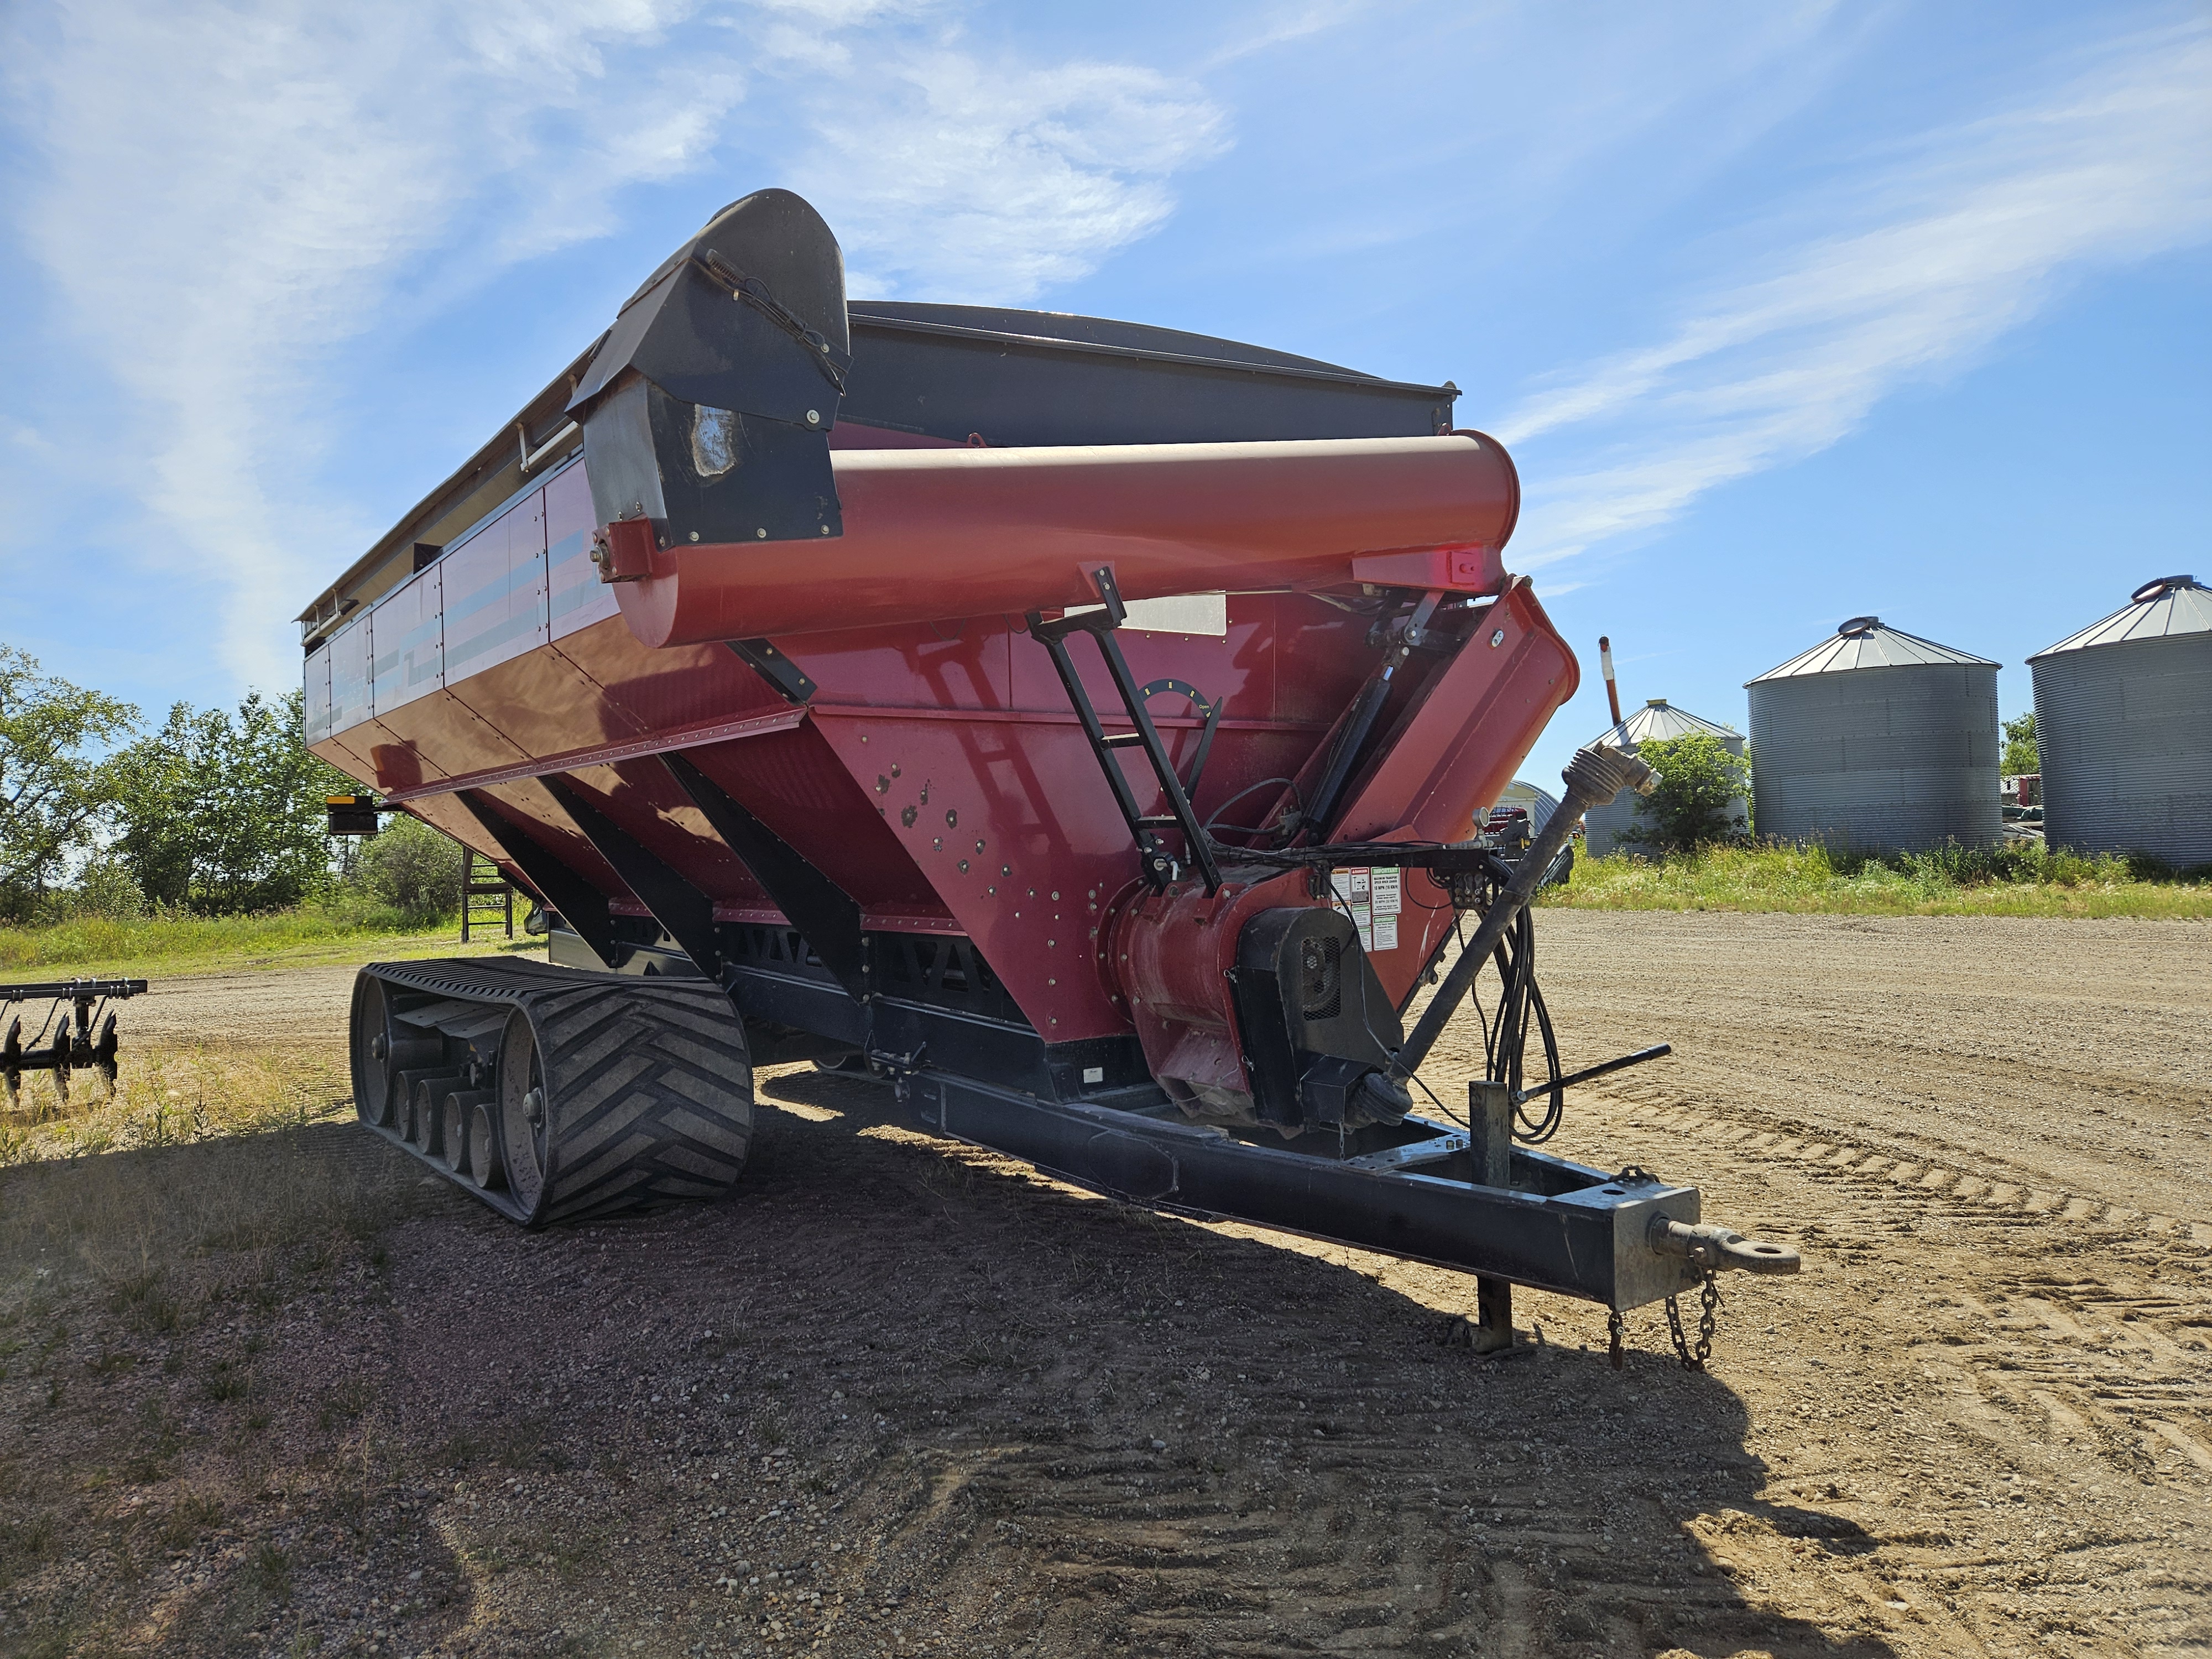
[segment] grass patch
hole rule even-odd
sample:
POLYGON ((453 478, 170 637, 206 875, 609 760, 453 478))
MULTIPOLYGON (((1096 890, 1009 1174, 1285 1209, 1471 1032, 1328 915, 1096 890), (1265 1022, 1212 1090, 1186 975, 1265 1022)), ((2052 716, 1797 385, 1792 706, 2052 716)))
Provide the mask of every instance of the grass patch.
POLYGON ((264 1541, 259 1547, 253 1559, 253 1577, 261 1593, 270 1603, 281 1605, 289 1601, 292 1589, 292 1565, 287 1553, 272 1543, 264 1541))
POLYGON ((2197 871, 2182 877, 2143 860, 2048 849, 2039 842, 2015 842, 1993 848, 1947 847, 1925 853, 1881 857, 1833 851, 1814 843, 1717 846, 1652 858, 1630 854, 1577 860, 1569 885, 1546 890, 1537 902, 1557 908, 1703 910, 1906 915, 1974 915, 2198 920, 2212 917, 2212 881, 2197 871))
POLYGON ((492 953, 505 948, 541 950, 541 940, 483 939, 460 945, 457 918, 430 924, 385 908, 315 906, 255 915, 207 916, 166 912, 132 918, 82 916, 45 926, 0 927, 0 976, 53 978, 92 975, 172 976, 364 960, 492 953))
MULTIPOLYGON (((81 1275, 120 1324, 146 1339, 167 1340, 191 1328, 217 1299, 264 1310, 359 1249, 418 1206, 420 1170, 407 1161, 383 1155, 355 1127, 342 1052, 209 1045, 125 1050, 115 1095, 95 1102, 24 1091, 21 1111, 0 1115, 0 1313, 18 1314, 81 1275), (221 1268, 178 1269, 221 1257, 221 1268)), ((40 1367, 67 1337, 58 1321, 50 1335, 27 1327, 17 1340, 40 1367)), ((216 1385, 235 1387, 242 1398, 247 1379, 241 1375, 216 1385)))
POLYGON ((247 1398, 251 1391, 252 1381, 250 1373, 226 1360, 216 1362, 202 1385, 202 1397, 211 1403, 222 1403, 247 1398))
POLYGON ((187 1551, 222 1525, 224 1512, 220 1499, 210 1494, 192 1494, 183 1498, 172 1508, 163 1521, 158 1535, 161 1545, 173 1551, 187 1551))
POLYGON ((0 1584, 9 1583, 41 1562, 55 1547, 57 1530, 51 1516, 35 1515, 16 1519, 0 1519, 0 1584))
MULTIPOLYGON (((66 1098, 46 1075, 27 1075, 13 1109, 0 1102, 0 1167, 121 1151, 156 1149, 217 1138, 305 1126, 350 1112, 350 1082, 342 1053, 232 1042, 127 1046, 119 1055, 118 1079, 111 1092, 89 1073, 75 1073, 66 1098)), ((158 1324, 158 1261, 123 1270, 112 1282, 119 1311, 139 1310, 158 1324)))

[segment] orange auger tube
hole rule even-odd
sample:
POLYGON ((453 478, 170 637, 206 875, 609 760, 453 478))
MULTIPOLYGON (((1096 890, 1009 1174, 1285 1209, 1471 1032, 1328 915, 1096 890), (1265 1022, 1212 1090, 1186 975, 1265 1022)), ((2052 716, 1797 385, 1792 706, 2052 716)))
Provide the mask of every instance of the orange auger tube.
POLYGON ((1494 593, 1504 580, 1499 552, 1518 514, 1518 477, 1502 446, 1478 434, 1425 437, 1008 449, 850 450, 834 455, 844 533, 814 544, 697 544, 656 550, 650 576, 619 585, 619 604, 634 633, 649 647, 906 623, 1096 603, 1091 572, 1108 565, 1128 600, 1212 591, 1314 589, 1364 580, 1419 588, 1494 593))

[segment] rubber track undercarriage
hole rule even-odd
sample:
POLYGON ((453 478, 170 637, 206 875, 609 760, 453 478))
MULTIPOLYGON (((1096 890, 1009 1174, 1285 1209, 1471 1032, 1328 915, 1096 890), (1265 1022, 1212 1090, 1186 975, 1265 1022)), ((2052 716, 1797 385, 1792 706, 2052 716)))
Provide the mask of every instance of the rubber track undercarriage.
POLYGON ((465 961, 374 964, 361 971, 355 989, 350 1056, 356 1109, 362 1123, 405 1148, 507 1217, 530 1226, 594 1218, 678 1201, 715 1200, 735 1185, 744 1166, 752 1127, 752 1081, 743 1025, 725 993, 711 984, 583 972, 531 961, 465 961))

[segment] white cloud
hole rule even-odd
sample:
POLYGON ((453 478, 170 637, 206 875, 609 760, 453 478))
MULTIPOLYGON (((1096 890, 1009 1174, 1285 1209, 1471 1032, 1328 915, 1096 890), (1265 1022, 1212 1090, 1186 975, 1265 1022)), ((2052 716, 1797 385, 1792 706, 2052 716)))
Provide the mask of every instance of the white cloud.
POLYGON ((1957 371, 2042 308, 2075 276, 2194 244, 2212 234, 2212 30, 2200 25, 2116 43, 2094 67, 2046 99, 1936 133, 1886 161, 1851 199, 1820 204, 1836 227, 1767 259, 1757 274, 1715 288, 1659 343, 1607 358, 1534 394, 1496 426, 1504 441, 1577 448, 1588 459, 1569 474, 1555 461, 1525 513, 1516 562, 1529 569, 1572 556, 1602 540, 1662 525, 1712 487, 1814 453, 1855 429, 1882 398, 1903 386, 1957 371))
POLYGON ((401 274, 459 242, 478 280, 510 263, 609 229, 616 191, 694 166, 741 88, 736 76, 631 58, 611 75, 610 53, 654 44, 683 13, 680 3, 630 0, 598 8, 547 0, 495 0, 460 9, 405 3, 354 10, 264 3, 194 8, 112 1, 58 13, 42 35, 18 24, 12 78, 46 167, 16 210, 23 235, 98 364, 125 394, 128 422, 148 434, 146 462, 126 477, 168 537, 175 565, 209 571, 237 590, 222 623, 226 655, 243 678, 280 685, 295 670, 275 622, 331 556, 299 540, 319 520, 295 484, 331 398, 315 386, 332 348, 374 326, 401 274))
POLYGON ((1174 210, 1168 176, 1219 149, 1225 118, 1195 88, 1139 66, 1089 62, 1033 68, 936 45, 882 59, 839 80, 814 116, 820 143, 798 169, 795 183, 836 227, 852 269, 854 290, 981 303, 1019 301, 1088 274, 1114 251, 1156 230, 1174 210))
POLYGON ((1337 28, 1373 12, 1376 0, 1303 0, 1303 3, 1270 6, 1257 14, 1234 18, 1233 28, 1243 30, 1206 58, 1206 67, 1211 70, 1337 28))
MULTIPOLYGON (((1173 210, 1164 179, 1216 142, 1220 117, 1191 89, 1128 64, 984 63, 961 46, 951 0, 397 0, 352 9, 252 0, 215 7, 109 0, 14 18, 0 36, 20 130, 36 163, 8 211, 94 370, 123 394, 102 434, 135 458, 114 481, 139 501, 149 533, 133 556, 195 581, 227 661, 242 681, 283 685, 297 669, 283 621, 367 534, 355 512, 312 483, 318 461, 353 438, 331 430, 336 350, 379 326, 430 317, 512 266, 617 229, 626 189, 702 170, 715 160, 747 95, 781 100, 738 184, 774 180, 811 191, 866 271, 901 290, 1012 299, 1082 274, 1173 210)), ((738 192, 718 181, 701 195, 702 215, 738 192)))

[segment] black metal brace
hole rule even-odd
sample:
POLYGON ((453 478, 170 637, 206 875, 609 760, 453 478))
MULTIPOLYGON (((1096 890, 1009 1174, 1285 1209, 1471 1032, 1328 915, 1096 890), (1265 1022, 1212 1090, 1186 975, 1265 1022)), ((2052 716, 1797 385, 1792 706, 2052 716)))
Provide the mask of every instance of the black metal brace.
POLYGON ((789 702, 803 706, 809 702, 817 689, 815 682, 765 638, 725 641, 726 646, 789 702))
POLYGON ((706 817, 710 827, 748 870, 824 965, 858 1001, 868 995, 861 911, 857 902, 683 755, 672 752, 661 755, 660 763, 706 817))
POLYGON ((591 948, 604 964, 613 967, 617 955, 611 916, 605 893, 495 809, 491 798, 476 790, 455 790, 454 797, 517 868, 540 902, 558 915, 591 948))
POLYGON ((720 981, 720 968, 711 898, 588 801, 568 781, 550 775, 539 780, 578 830, 708 978, 720 981))

